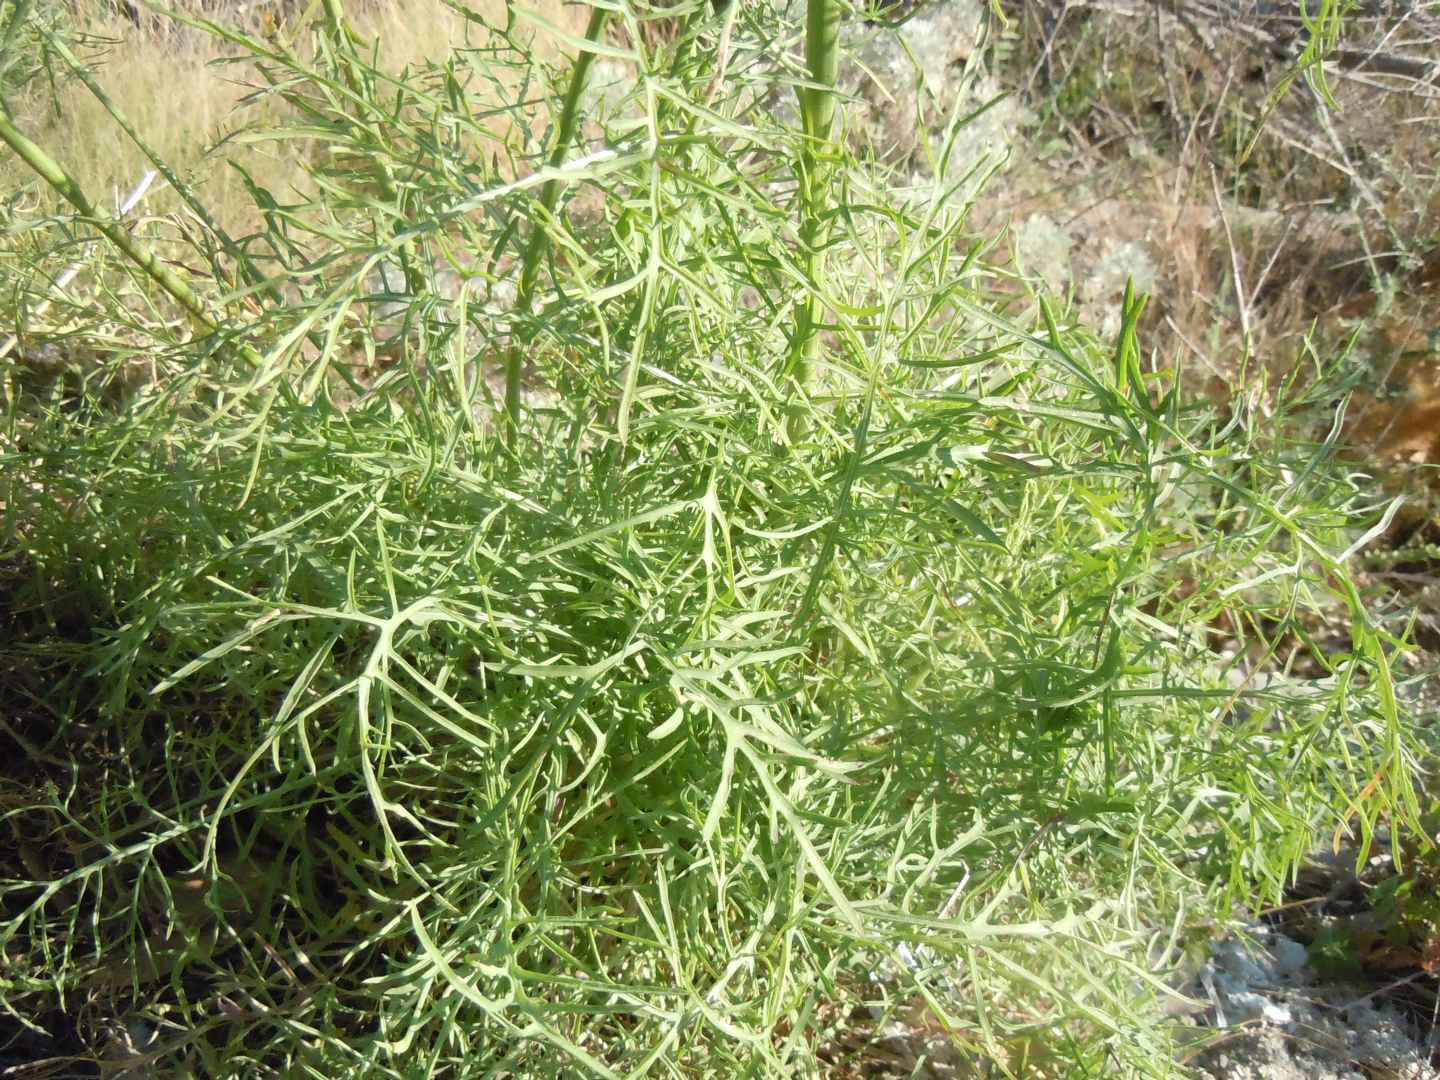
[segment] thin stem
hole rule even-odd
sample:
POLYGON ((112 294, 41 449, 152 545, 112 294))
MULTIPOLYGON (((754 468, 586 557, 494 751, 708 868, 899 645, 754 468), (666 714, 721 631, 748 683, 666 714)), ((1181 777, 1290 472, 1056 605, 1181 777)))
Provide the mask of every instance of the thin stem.
MULTIPOLYGON (((63 295, 63 291, 84 267, 84 259, 71 263, 56 279, 52 287, 52 295, 48 296, 35 308, 30 317, 37 320, 48 310, 56 295, 63 295)), ((158 173, 148 170, 117 209, 117 218, 122 219, 144 196, 158 173)), ((0 343, 0 360, 3 360, 18 343, 19 327, 16 332, 9 335, 0 343)))
MULTIPOLYGON (((559 178, 552 178, 544 184, 540 198, 541 212, 532 222, 532 230, 522 258, 521 278, 517 292, 516 315, 522 318, 531 312, 540 269, 550 239, 545 224, 553 215, 561 191, 559 178)), ((566 95, 563 102, 555 138, 547 162, 549 167, 558 168, 572 145, 579 127, 580 103, 595 53, 582 49, 575 61, 566 95)), ((519 430, 521 377, 523 346, 517 341, 512 341, 506 359, 505 406, 507 421, 507 438, 512 444, 519 430)), ((604 30, 610 12, 598 7, 592 9, 585 33, 586 42, 597 42, 604 30)))
MULTIPOLYGON (((220 328, 198 295, 150 249, 132 236, 124 226, 97 209, 63 167, 20 131, 0 111, 0 139, 53 189, 69 202, 113 244, 179 304, 202 330, 212 333, 220 328)), ((262 361, 251 349, 242 346, 240 353, 246 361, 257 366, 262 361)))

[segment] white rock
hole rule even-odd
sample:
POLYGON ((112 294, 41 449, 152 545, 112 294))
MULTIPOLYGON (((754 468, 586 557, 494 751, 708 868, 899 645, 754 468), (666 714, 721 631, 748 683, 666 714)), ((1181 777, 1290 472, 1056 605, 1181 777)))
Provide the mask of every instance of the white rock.
POLYGON ((1290 1023, 1294 1017, 1288 1006, 1257 993, 1246 991, 1227 995, 1225 1003, 1227 1021, 1232 1024, 1258 1020, 1277 1026, 1290 1023))

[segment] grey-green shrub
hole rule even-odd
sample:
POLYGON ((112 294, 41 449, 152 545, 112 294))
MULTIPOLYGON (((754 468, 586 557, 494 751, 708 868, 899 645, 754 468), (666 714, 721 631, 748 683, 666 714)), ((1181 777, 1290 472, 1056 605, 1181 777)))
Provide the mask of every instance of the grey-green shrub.
MULTIPOLYGON (((1376 510, 1321 445, 1286 437, 1285 410, 1314 406, 1292 387, 1268 430, 1242 407, 1226 422, 1185 397, 1179 372, 1146 370, 1135 337, 1103 343, 1040 300, 1003 300, 967 223, 970 162, 952 159, 960 117, 940 136, 930 186, 917 192, 835 150, 823 282, 796 237, 795 163, 809 141, 752 106, 785 80, 794 24, 742 4, 725 90, 703 105, 716 20, 698 12, 675 47, 644 53, 640 91, 569 157, 514 180, 548 152, 518 103, 496 134, 479 103, 506 70, 553 88, 513 36, 393 80, 331 37, 308 62, 221 27, 296 120, 261 136, 315 152, 315 201, 252 188, 263 224, 248 248, 286 300, 197 278, 219 329, 203 338, 138 310, 165 307, 140 278, 107 267, 109 328, 89 347, 148 351, 156 375, 117 411, 66 389, 12 403, 5 472, 12 632, 1 650, 9 729, 30 754, 4 808, 21 850, 4 883, 5 1008, 37 1027, 84 999, 99 1054, 114 1024, 154 1034, 152 1066, 215 1075, 819 1075, 895 1018, 933 1031, 926 1054, 1005 1063, 1046 1046, 1053 1071, 1167 1075, 1171 1051, 1163 978, 1191 934, 1189 918, 1276 896, 1318 827, 1403 810, 1412 740, 1394 701, 1385 640, 1366 615, 1343 556, 1376 510), (1305 642, 1316 619, 1351 625, 1352 653, 1316 656, 1332 676, 1236 687, 1214 645, 1222 613, 1242 650, 1305 642), (798 395, 783 371, 796 301, 817 294, 833 320, 798 395), (539 225, 550 249, 533 301, 505 318, 493 303, 539 225), (374 338, 375 268, 402 268, 405 325, 383 357, 374 338), (527 406, 508 438, 488 376, 525 341, 527 406), (229 342, 255 350, 255 366, 227 362, 229 342)), ((640 9, 615 10, 638 41, 640 9)))

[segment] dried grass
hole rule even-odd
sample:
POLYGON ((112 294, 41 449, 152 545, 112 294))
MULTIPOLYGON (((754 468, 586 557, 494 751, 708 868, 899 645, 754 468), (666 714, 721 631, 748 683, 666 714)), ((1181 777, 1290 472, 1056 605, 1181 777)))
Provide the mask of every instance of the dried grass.
MULTIPOLYGON (((77 53, 92 67, 102 87, 162 156, 203 189, 206 201, 220 223, 239 231, 252 222, 254 206, 234 171, 211 167, 210 149, 245 126, 284 119, 269 105, 244 103, 259 88, 251 71, 223 63, 234 51, 215 38, 154 14, 128 15, 123 0, 111 0, 98 11, 77 3, 74 24, 83 42, 77 53)), ((47 145, 62 148, 66 165, 86 191, 120 193, 148 168, 143 154, 120 133, 102 105, 78 82, 60 84, 52 96, 48 88, 32 90, 27 99, 14 104, 25 126, 47 145)), ((441 60, 465 39, 466 22, 439 0, 407 0, 403 3, 352 0, 345 10, 357 32, 380 45, 380 66, 393 74, 427 60, 441 60)), ((309 31, 304 19, 306 5, 278 3, 249 4, 211 0, 178 0, 174 8, 305 50, 309 31)), ((241 161, 261 185, 279 193, 309 190, 301 163, 256 149, 229 145, 224 155, 241 161)), ((576 24, 575 9, 556 0, 536 0, 528 5, 549 21, 568 28, 576 24)), ((9 157, 0 161, 0 183, 15 189, 33 180, 9 157)), ((470 6, 489 19, 503 22, 504 0, 479 0, 470 6)), ((154 213, 178 210, 178 201, 157 190, 146 205, 154 213)), ((556 46, 542 38, 534 42, 538 57, 558 54, 556 46)))

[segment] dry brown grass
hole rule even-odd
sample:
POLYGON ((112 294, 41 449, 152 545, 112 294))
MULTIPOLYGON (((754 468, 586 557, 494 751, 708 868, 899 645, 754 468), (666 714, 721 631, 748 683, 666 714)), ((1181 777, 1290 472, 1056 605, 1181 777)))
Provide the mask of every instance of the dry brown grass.
POLYGON ((1372 293, 1361 295, 1329 316, 1337 332, 1355 321, 1366 320, 1378 368, 1373 389, 1356 397, 1348 418, 1348 439, 1379 465, 1383 476, 1392 488, 1422 489, 1432 496, 1440 492, 1440 358, 1435 349, 1435 327, 1440 327, 1440 246, 1430 251, 1419 269, 1401 279, 1403 302, 1372 293))
MULTIPOLYGON (((985 208, 988 224, 1042 222, 1049 265, 1026 268, 1073 285, 1082 320, 1103 329, 1118 309, 1116 263, 1145 265, 1152 298, 1140 330, 1157 366, 1182 362, 1193 388, 1208 391, 1222 408, 1242 394, 1268 413, 1266 390, 1295 378, 1303 388, 1320 367, 1354 388, 1342 432, 1343 452, 1390 494, 1408 498, 1380 545, 1410 548, 1413 539, 1440 540, 1440 7, 1361 1, 1347 18, 1340 59, 1328 67, 1335 109, 1299 79, 1266 115, 1292 67, 1287 56, 1248 35, 1246 4, 1201 10, 1205 0, 1042 0, 1012 7, 1014 31, 1002 81, 1022 92, 1043 121, 1032 142, 1047 149, 1010 171, 1004 191, 985 208), (1110 258, 1109 274, 1096 272, 1107 251, 1120 249, 1132 259, 1110 258)), ((1339 401, 1316 398, 1304 420, 1323 438, 1339 401)))
MULTIPOLYGON (((1328 317, 1370 293, 1396 287, 1435 240, 1440 207, 1440 20, 1431 4, 1393 10, 1360 4, 1347 19, 1342 61, 1332 66, 1330 81, 1339 109, 1329 109, 1299 80, 1261 127, 1270 98, 1293 68, 1255 33, 1293 33, 1296 28, 1240 18, 1241 3, 1227 21, 1193 0, 1171 4, 1029 3, 1017 12, 1019 42, 1006 80, 1028 90, 1037 109, 1049 109, 1045 126, 1068 146, 1060 167, 1024 179, 1023 200, 1010 196, 1016 215, 1039 212, 1100 237, 1124 236, 1151 252, 1157 265, 1147 339, 1165 360, 1180 355, 1231 381, 1243 366, 1280 375, 1292 368, 1317 318, 1323 331, 1339 330, 1320 347, 1339 351, 1355 323, 1340 326, 1328 317)), ((1363 338, 1379 329, 1359 326, 1363 338)))
MULTIPOLYGON (((100 85, 157 151, 181 173, 196 182, 217 220, 229 227, 243 227, 253 213, 253 203, 236 175, 206 155, 224 137, 249 124, 281 121, 273 106, 242 107, 243 100, 258 87, 246 66, 222 63, 237 51, 214 38, 153 15, 131 18, 118 1, 103 7, 77 4, 76 25, 85 31, 77 54, 92 66, 100 85)), ((24 126, 38 141, 52 149, 85 189, 104 202, 108 192, 127 190, 147 167, 143 154, 123 135, 101 104, 78 82, 68 81, 51 97, 48 88, 34 88, 26 100, 14 104, 24 126)), ((367 41, 379 42, 381 67, 397 73, 408 66, 444 59, 466 36, 466 22, 438 0, 354 0, 345 7, 353 26, 367 41)), ((305 49, 316 5, 182 0, 174 7, 305 49)), ((228 144, 224 155, 240 160, 260 184, 280 193, 307 188, 300 162, 259 148, 228 144)), ((556 0, 531 0, 529 6, 551 22, 568 28, 578 25, 575 9, 556 0)), ((34 185, 33 178, 8 156, 0 162, 0 186, 34 185)), ((505 21, 505 0, 472 0, 471 8, 500 25, 505 21)), ((179 204, 160 187, 146 202, 151 212, 172 212, 179 204)), ((544 59, 559 53, 555 44, 537 36, 534 54, 544 59)))
MULTIPOLYGON (((1237 6, 1230 22, 1202 12, 1198 0, 1168 4, 1029 3, 1017 12, 1018 44, 1006 75, 1046 114, 1043 131, 1063 142, 1066 152, 1016 174, 997 219, 1043 215, 1068 237, 1069 279, 1083 284, 1105 245, 1126 244, 1153 260, 1153 298, 1141 330, 1159 365, 1181 360, 1197 383, 1226 401, 1263 383, 1273 386, 1316 364, 1342 365, 1356 391, 1344 432, 1356 457, 1394 492, 1407 491, 1427 503, 1440 484, 1440 356, 1436 353, 1440 306, 1440 12, 1433 6, 1358 5, 1347 20, 1341 59, 1329 68, 1336 109, 1299 80, 1266 116, 1291 68, 1288 60, 1255 38, 1237 6)), ((1116 298, 1083 293, 1079 297, 1087 321, 1100 326, 1116 298)))

